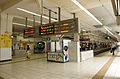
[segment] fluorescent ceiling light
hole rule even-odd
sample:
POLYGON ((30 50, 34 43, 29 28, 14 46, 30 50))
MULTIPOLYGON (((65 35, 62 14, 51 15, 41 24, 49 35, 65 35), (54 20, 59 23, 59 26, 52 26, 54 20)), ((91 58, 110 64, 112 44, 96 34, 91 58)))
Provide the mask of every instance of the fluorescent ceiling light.
MULTIPOLYGON (((26 25, 18 23, 13 23, 14 25, 25 26, 26 26, 26 25)), ((32 27, 34 26, 27 25, 27 27, 32 27)))
MULTIPOLYGON (((16 8, 19 10, 33 15, 38 16, 40 17, 41 15, 33 12, 31 11, 26 10, 21 8, 16 8)), ((44 18, 49 19, 49 17, 45 16, 41 16, 44 18)), ((52 21, 58 21, 56 20, 51 18, 52 21)))
POLYGON ((82 31, 87 31, 83 29, 82 31))
POLYGON ((107 30, 111 35, 115 35, 111 32, 110 31, 107 27, 106 27, 104 25, 105 30, 107 30))
POLYGON ((81 9, 85 12, 90 16, 97 22, 101 25, 103 25, 98 19, 85 8, 76 0, 70 0, 75 4, 81 9))
POLYGON ((106 30, 112 35, 117 38, 118 37, 114 35, 107 27, 103 26, 105 29, 106 30))

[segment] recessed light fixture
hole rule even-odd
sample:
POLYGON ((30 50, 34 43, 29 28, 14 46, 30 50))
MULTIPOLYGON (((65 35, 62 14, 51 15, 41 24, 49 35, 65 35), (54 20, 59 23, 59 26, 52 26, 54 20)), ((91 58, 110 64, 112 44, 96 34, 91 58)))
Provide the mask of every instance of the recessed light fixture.
MULTIPOLYGON (((33 15, 38 16, 40 17, 41 15, 33 12, 31 11, 26 10, 21 8, 16 8, 19 10, 33 15)), ((49 17, 45 16, 41 16, 44 18, 49 19, 49 17)), ((58 21, 56 20, 51 18, 52 21, 58 21)))
POLYGON ((75 4, 81 9, 85 12, 90 16, 97 22, 101 25, 103 25, 96 17, 85 8, 76 0, 70 0, 75 4))
POLYGON ((120 34, 120 33, 118 34, 119 36, 120 34))
POLYGON ((87 31, 83 29, 82 31, 87 31))
MULTIPOLYGON (((26 26, 26 25, 18 23, 13 23, 14 25, 25 26, 26 26)), ((32 27, 34 26, 27 25, 27 27, 32 27)))

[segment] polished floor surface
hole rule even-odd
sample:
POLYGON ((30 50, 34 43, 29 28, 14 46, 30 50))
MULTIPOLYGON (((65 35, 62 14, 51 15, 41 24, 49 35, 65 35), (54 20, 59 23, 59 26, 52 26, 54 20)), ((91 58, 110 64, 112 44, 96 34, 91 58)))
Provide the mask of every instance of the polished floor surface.
POLYGON ((12 57, 12 61, 2 62, 0 62, 0 66, 2 64, 9 64, 14 63, 27 61, 34 60, 44 58, 46 57, 46 54, 32 54, 30 57, 29 55, 30 59, 30 60, 27 59, 26 56, 27 55, 21 56, 14 56, 12 57))
POLYGON ((0 77, 3 77, 5 79, 95 79, 96 74, 97 75, 96 79, 120 79, 120 55, 119 51, 116 51, 116 56, 112 56, 111 53, 107 52, 98 56, 84 61, 79 63, 74 62, 62 63, 48 62, 47 63, 46 58, 42 58, 33 60, 26 60, 21 62, 11 63, 0 63, 0 77), (109 59, 110 60, 112 60, 110 63, 109 63, 109 59), (109 64, 108 66, 108 62, 109 64), (99 72, 101 73, 98 73, 99 72))

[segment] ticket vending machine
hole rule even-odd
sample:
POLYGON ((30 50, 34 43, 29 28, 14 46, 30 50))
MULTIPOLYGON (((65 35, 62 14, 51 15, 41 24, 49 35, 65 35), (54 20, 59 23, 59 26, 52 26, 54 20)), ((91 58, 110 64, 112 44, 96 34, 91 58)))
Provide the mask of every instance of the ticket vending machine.
POLYGON ((68 62, 69 60, 69 51, 68 53, 69 46, 69 42, 70 44, 71 40, 52 40, 52 41, 47 43, 47 49, 48 47, 47 54, 47 61, 61 62, 68 62))

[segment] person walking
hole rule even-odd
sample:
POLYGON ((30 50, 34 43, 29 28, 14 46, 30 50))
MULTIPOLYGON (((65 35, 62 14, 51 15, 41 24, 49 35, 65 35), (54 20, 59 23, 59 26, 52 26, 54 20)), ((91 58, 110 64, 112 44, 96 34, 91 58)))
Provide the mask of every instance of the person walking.
POLYGON ((27 45, 27 49, 26 54, 27 52, 26 58, 29 59, 30 59, 29 55, 30 51, 30 49, 29 45, 27 45))
POLYGON ((114 50, 115 52, 116 47, 115 43, 113 46, 112 44, 111 51, 112 55, 115 55, 114 50))

